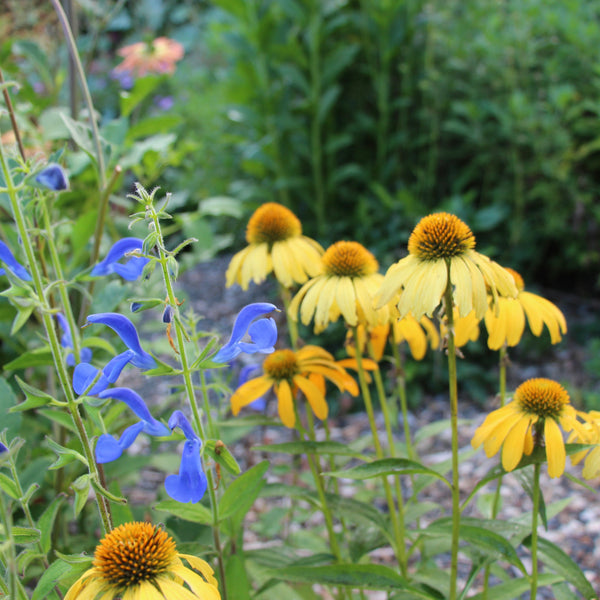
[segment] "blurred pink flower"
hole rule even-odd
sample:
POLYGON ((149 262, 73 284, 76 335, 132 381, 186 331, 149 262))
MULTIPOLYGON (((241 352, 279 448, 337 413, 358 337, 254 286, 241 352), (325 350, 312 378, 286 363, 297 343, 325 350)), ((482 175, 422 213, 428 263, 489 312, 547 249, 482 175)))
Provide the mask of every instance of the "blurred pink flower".
POLYGON ((168 73, 173 73, 175 69, 175 63, 181 59, 184 55, 184 49, 182 45, 174 40, 164 37, 158 37, 150 43, 140 42, 129 45, 122 48, 118 51, 118 55, 124 58, 123 62, 113 69, 116 73, 127 72, 135 76, 140 77, 150 73, 155 73, 159 74, 168 73))

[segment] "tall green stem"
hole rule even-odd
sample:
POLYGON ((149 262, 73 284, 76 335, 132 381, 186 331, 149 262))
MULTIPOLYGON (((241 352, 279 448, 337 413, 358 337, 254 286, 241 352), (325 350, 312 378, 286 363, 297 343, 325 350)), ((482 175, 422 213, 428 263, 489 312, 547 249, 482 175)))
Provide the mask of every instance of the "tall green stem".
POLYGON ((532 562, 531 585, 530 599, 536 598, 538 579, 538 570, 537 547, 538 535, 537 531, 538 527, 538 518, 540 502, 540 477, 541 463, 535 463, 534 468, 533 495, 532 529, 531 536, 531 558, 532 562))
MULTIPOLYGON (((499 356, 499 391, 500 407, 505 406, 506 388, 506 368, 508 360, 506 344, 500 349, 499 356)), ((500 507, 501 487, 503 478, 501 475, 498 479, 492 505, 491 518, 495 520, 500 507)), ((489 587, 490 565, 486 565, 484 573, 484 580, 482 594, 482 600, 487 600, 489 587)))
MULTIPOLYGON (((175 328, 177 347, 186 394, 196 430, 202 441, 207 440, 203 425, 192 379, 192 372, 190 368, 185 342, 185 334, 183 325, 176 315, 173 319, 175 328)), ((172 278, 169 269, 169 258, 165 249, 159 216, 152 201, 146 204, 146 209, 150 211, 150 217, 157 236, 158 260, 161 266, 163 279, 167 294, 167 300, 170 306, 176 311, 179 304, 175 294, 172 278)), ((220 540, 218 506, 213 480, 212 471, 207 471, 208 488, 213 519, 212 531, 221 582, 221 594, 222 600, 227 600, 227 586, 225 574, 224 555, 223 548, 220 540)), ((211 418, 207 395, 204 393, 205 403, 205 410, 209 424, 209 429, 212 433, 214 428, 211 418)), ((205 382, 202 389, 206 391, 205 382)), ((140 199, 144 199, 142 193, 140 199)))
MULTIPOLYGON (((17 194, 6 159, 3 147, 0 143, 0 160, 13 215, 31 272, 34 287, 39 303, 39 310, 61 387, 67 403, 67 407, 75 427, 86 458, 91 476, 100 484, 101 480, 88 435, 76 402, 70 379, 51 315, 51 308, 48 303, 43 282, 24 215, 17 194)), ((110 532, 112 528, 112 520, 108 500, 100 494, 96 494, 96 498, 105 533, 110 532)))
POLYGON ((409 459, 414 460, 414 450, 412 445, 412 441, 408 416, 408 404, 406 390, 406 383, 402 358, 400 353, 398 341, 396 339, 392 328, 392 350, 394 359, 396 374, 396 388, 398 397, 400 401, 406 449, 407 455, 409 459))
POLYGON ((450 588, 449 600, 455 600, 457 593, 458 557, 460 521, 459 463, 458 458, 458 400, 457 383, 456 352, 454 336, 454 315, 453 310, 454 306, 450 267, 451 263, 447 262, 447 285, 444 297, 444 301, 448 335, 447 342, 448 364, 450 408, 452 459, 452 522, 450 588))
MULTIPOLYGON (((377 458, 380 459, 384 458, 384 453, 379 439, 369 387, 367 383, 363 364, 362 351, 358 342, 359 338, 357 326, 353 326, 353 335, 356 342, 356 358, 361 392, 369 420, 372 436, 377 458)), ((388 478, 384 476, 382 480, 383 485, 395 539, 395 549, 397 561, 403 575, 406 575, 406 562, 404 533, 400 525, 395 504, 389 483, 388 478)))

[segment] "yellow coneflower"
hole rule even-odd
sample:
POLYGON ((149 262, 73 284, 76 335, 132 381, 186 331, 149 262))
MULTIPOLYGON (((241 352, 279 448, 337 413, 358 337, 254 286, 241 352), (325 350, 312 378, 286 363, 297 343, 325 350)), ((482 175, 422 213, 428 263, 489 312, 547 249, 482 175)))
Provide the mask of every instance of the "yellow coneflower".
POLYGON ((483 444, 486 455, 490 457, 497 453, 502 445, 502 466, 507 471, 512 471, 521 461, 523 454, 530 455, 535 445, 545 445, 549 476, 553 478, 561 475, 565 469, 566 455, 563 437, 559 425, 567 432, 575 430, 585 437, 584 425, 576 419, 579 414, 570 403, 569 393, 558 383, 544 378, 535 378, 526 381, 517 388, 511 401, 503 407, 490 413, 475 433, 471 443, 475 449, 483 444))
POLYGON ((475 309, 477 318, 482 318, 488 306, 486 286, 490 288, 494 298, 499 294, 514 297, 517 293, 512 276, 502 267, 485 256, 475 251, 475 238, 468 226, 454 215, 442 212, 432 214, 421 219, 411 234, 408 244, 409 255, 391 266, 378 293, 378 306, 386 305, 401 289, 401 294, 397 305, 401 318, 410 313, 418 320, 425 314, 431 317, 440 303, 447 287, 448 269, 454 288, 453 299, 461 317, 475 309))
POLYGON ((314 317, 315 333, 323 331, 330 322, 336 322, 341 315, 349 326, 355 326, 362 323, 374 326, 388 321, 388 310, 387 306, 377 311, 373 306, 374 295, 384 279, 378 271, 378 263, 374 256, 361 244, 351 241, 339 241, 330 246, 322 257, 322 269, 321 273, 305 283, 292 300, 289 310, 291 318, 297 320, 299 309, 301 322, 307 326, 314 317))
MULTIPOLYGON (((373 354, 372 358, 377 362, 381 361, 389 334, 393 329, 393 341, 397 344, 404 342, 408 344, 411 354, 415 360, 422 360, 425 355, 428 345, 433 349, 439 347, 439 335, 434 325, 430 319, 423 316, 419 322, 410 314, 402 319, 395 319, 390 323, 367 328, 373 354)), ((353 357, 355 353, 353 331, 349 330, 346 335, 347 352, 353 357)), ((364 351, 366 344, 366 327, 360 324, 357 329, 360 344, 364 351)))
POLYGON ((525 291, 525 285, 522 276, 511 268, 505 268, 513 276, 518 292, 517 298, 498 298, 497 307, 488 309, 485 315, 485 323, 488 333, 488 347, 493 350, 498 350, 505 344, 510 347, 518 344, 524 331, 526 317, 533 335, 540 337, 545 324, 550 334, 552 345, 561 341, 561 333, 566 334, 567 326, 564 315, 553 303, 538 295, 525 291))
POLYGON ((583 432, 579 431, 573 431, 567 441, 570 443, 576 443, 591 444, 590 448, 585 449, 572 455, 571 460, 573 465, 577 465, 585 457, 584 467, 581 473, 585 479, 590 479, 600 477, 600 411, 590 411, 587 415, 586 423, 583 426, 583 432))
POLYGON ((212 568, 205 561, 191 555, 178 553, 174 541, 163 529, 146 522, 130 522, 115 528, 102 539, 95 552, 92 568, 88 570, 74 583, 65 596, 65 600, 141 600, 221 600, 212 568), (191 568, 184 565, 183 558, 191 568))
POLYGON ((254 212, 247 225, 246 238, 249 245, 233 256, 226 273, 226 287, 238 283, 245 291, 251 281, 258 284, 263 282, 272 271, 283 287, 288 288, 306 282, 309 278, 320 273, 323 249, 317 242, 302 234, 302 225, 292 211, 277 203, 270 202, 262 205, 254 212))
POLYGON ((318 346, 307 345, 295 352, 288 349, 277 350, 266 358, 263 363, 263 375, 248 381, 235 391, 231 398, 232 414, 237 415, 241 409, 266 393, 272 387, 278 399, 278 411, 283 424, 290 428, 294 427, 296 419, 294 405, 294 399, 299 389, 304 394, 317 418, 324 420, 328 414, 328 407, 322 387, 322 379, 326 378, 336 385, 341 391, 347 391, 354 395, 358 395, 358 388, 353 378, 340 366, 335 361, 331 354, 318 346))

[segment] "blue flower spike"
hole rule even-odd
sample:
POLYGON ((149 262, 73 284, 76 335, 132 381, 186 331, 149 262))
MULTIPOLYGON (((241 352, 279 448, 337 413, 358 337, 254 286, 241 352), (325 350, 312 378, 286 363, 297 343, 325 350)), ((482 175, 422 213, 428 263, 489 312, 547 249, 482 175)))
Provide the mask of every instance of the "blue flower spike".
MULTIPOLYGON (((11 250, 4 242, 0 241, 0 261, 15 275, 24 281, 31 281, 32 278, 28 271, 16 260, 11 250)), ((0 275, 5 275, 5 270, 0 268, 0 275)))
POLYGON ((52 191, 60 191, 68 189, 69 183, 66 173, 60 165, 56 163, 50 163, 41 171, 35 176, 35 181, 43 187, 52 191))
MULTIPOLYGON (((62 313, 57 313, 55 316, 63 333, 60 343, 62 347, 73 350, 74 348, 72 333, 65 317, 62 313)), ((80 355, 81 362, 89 363, 92 357, 92 352, 90 348, 81 348, 80 355)), ((67 357, 67 366, 75 366, 76 363, 74 354, 70 353, 67 357)))
POLYGON ((202 463, 200 453, 201 441, 194 431, 184 414, 180 411, 175 411, 169 420, 169 428, 172 430, 177 427, 181 429, 186 437, 184 444, 179 472, 177 475, 171 474, 165 478, 165 489, 170 497, 181 503, 197 503, 202 499, 207 489, 207 479, 202 467, 202 463))
POLYGON ((143 240, 132 237, 126 237, 118 241, 112 246, 104 259, 94 267, 90 274, 93 276, 106 276, 115 273, 128 281, 135 281, 140 277, 149 259, 145 257, 137 255, 142 251, 143 244, 143 240), (118 262, 122 259, 127 259, 124 263, 118 262))
POLYGON ((272 318, 260 318, 274 311, 278 311, 277 307, 269 303, 253 303, 244 307, 239 313, 235 320, 230 339, 217 353, 211 360, 216 363, 227 363, 243 352, 250 354, 257 353, 272 354, 277 338, 277 330, 275 322, 272 318), (251 342, 241 342, 246 334, 250 337, 251 342))
POLYGON ((138 335, 134 325, 127 317, 117 313, 96 313, 88 316, 87 323, 98 323, 106 325, 115 331, 133 354, 123 353, 131 357, 126 361, 143 370, 150 370, 157 366, 154 358, 142 349, 138 335))

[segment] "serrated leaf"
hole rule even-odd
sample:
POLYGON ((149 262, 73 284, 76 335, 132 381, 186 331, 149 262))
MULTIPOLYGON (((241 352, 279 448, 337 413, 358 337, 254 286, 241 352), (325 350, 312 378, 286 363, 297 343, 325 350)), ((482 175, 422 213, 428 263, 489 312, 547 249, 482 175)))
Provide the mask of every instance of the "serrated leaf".
POLYGON ((275 444, 254 446, 252 449, 256 451, 272 452, 276 452, 295 455, 315 454, 322 455, 330 455, 349 456, 365 460, 364 455, 352 449, 345 444, 335 441, 318 441, 298 440, 300 441, 287 442, 275 444))
POLYGON ((398 475, 421 474, 437 478, 444 482, 447 486, 451 485, 446 478, 442 475, 417 462, 401 458, 384 458, 343 470, 323 473, 326 475, 335 477, 359 480, 363 480, 390 475, 398 475))
POLYGON ((200 503, 181 503, 174 500, 163 500, 154 506, 155 510, 167 512, 177 517, 187 521, 203 524, 212 525, 213 521, 212 511, 200 503))
POLYGON ((245 514, 253 504, 261 489, 266 482, 263 477, 269 466, 268 461, 262 461, 248 470, 233 481, 228 487, 219 502, 219 519, 224 520, 239 512, 245 514))

